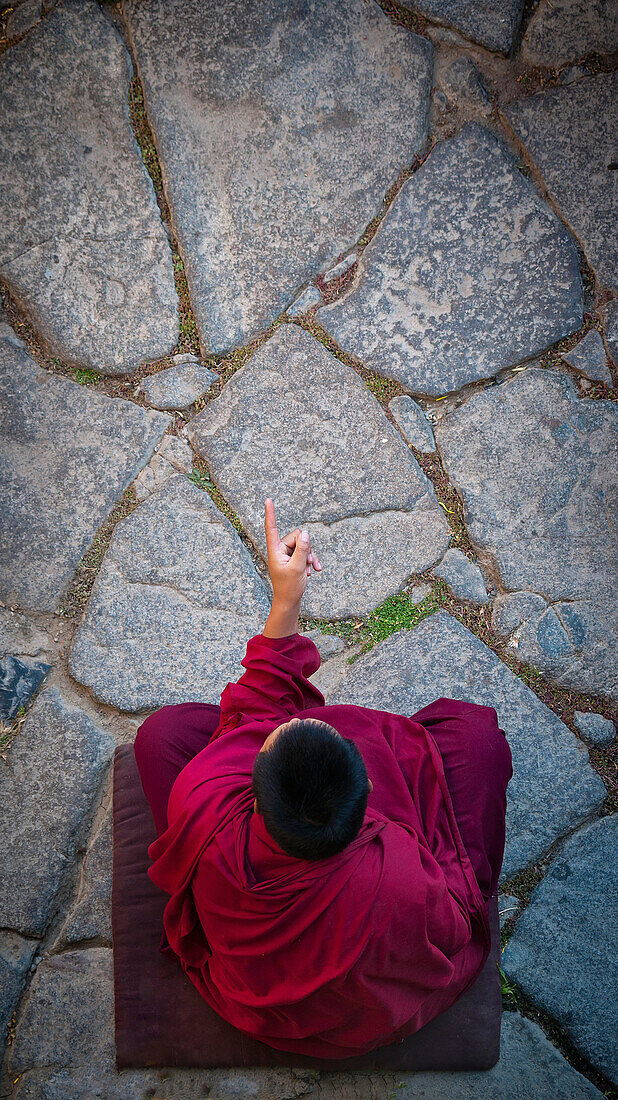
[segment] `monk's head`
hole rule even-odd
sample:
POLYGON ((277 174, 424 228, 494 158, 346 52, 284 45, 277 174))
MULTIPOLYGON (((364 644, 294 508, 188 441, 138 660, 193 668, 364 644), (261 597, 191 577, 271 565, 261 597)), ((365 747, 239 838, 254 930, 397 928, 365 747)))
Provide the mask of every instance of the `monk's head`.
POLYGON ((353 740, 343 737, 328 723, 312 719, 293 719, 275 728, 266 739, 255 760, 252 775, 252 787, 255 798, 254 810, 262 814, 267 830, 279 846, 290 855, 307 860, 319 860, 340 852, 355 838, 364 820, 369 792, 372 788, 362 756, 353 740))

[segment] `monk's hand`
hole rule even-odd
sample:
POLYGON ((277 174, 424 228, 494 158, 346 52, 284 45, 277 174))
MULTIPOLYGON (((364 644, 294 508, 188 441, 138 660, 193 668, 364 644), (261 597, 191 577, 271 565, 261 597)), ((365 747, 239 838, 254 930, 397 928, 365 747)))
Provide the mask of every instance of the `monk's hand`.
POLYGON ((288 607, 299 605, 306 588, 312 570, 319 572, 322 568, 317 556, 312 550, 309 533, 298 528, 281 538, 278 532, 273 501, 268 497, 265 502, 265 529, 269 572, 273 588, 273 599, 288 607))

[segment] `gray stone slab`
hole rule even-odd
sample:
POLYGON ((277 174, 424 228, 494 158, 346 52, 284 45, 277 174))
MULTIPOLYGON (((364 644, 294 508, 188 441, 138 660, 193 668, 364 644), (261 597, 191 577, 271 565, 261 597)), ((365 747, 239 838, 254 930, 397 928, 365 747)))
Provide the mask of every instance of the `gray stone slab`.
POLYGON ((22 0, 24 1, 13 9, 6 21, 5 31, 7 39, 14 39, 30 30, 41 19, 41 0, 22 0))
POLYGON ((64 945, 97 938, 104 941, 110 946, 112 942, 111 909, 112 883, 112 848, 113 844, 112 807, 111 802, 109 808, 96 834, 92 840, 85 856, 81 874, 79 893, 62 930, 61 940, 64 945))
POLYGON ((130 373, 141 361, 166 355, 176 343, 179 330, 170 246, 164 230, 151 183, 128 120, 127 99, 131 70, 130 58, 115 28, 94 0, 68 0, 38 24, 25 39, 3 54, 0 60, 0 171, 4 180, 0 193, 0 272, 42 336, 62 358, 112 374, 130 373))
POLYGON ((333 357, 324 346, 296 325, 282 325, 271 339, 234 374, 219 396, 191 421, 186 433, 198 452, 205 458, 224 497, 240 517, 251 538, 264 555, 264 499, 270 495, 274 499, 280 533, 306 526, 324 569, 312 575, 303 602, 304 615, 334 620, 354 614, 364 614, 401 588, 413 573, 421 573, 440 558, 448 544, 449 531, 428 479, 357 373, 333 357))
POLYGON ((481 570, 463 552, 455 548, 449 548, 440 563, 434 567, 434 573, 446 581, 455 596, 459 599, 475 606, 481 606, 490 602, 481 570))
POLYGON ((127 401, 113 399, 38 367, 21 346, 0 332, 0 396, 5 412, 0 425, 0 465, 3 475, 0 490, 1 533, 0 538, 0 598, 41 610, 54 610, 79 561, 106 515, 149 457, 170 422, 169 417, 143 409, 127 401))
POLYGON ((534 366, 502 384, 476 394, 436 426, 436 439, 449 477, 463 498, 465 523, 475 545, 493 556, 506 595, 496 600, 495 626, 505 635, 519 628, 518 656, 546 672, 558 683, 591 694, 614 695, 618 689, 615 645, 607 644, 618 632, 616 609, 616 541, 611 517, 618 511, 617 488, 616 405, 610 401, 580 400, 571 377, 534 366))
POLYGON ((299 289, 352 245, 379 210, 384 193, 425 144, 433 51, 430 43, 391 23, 377 5, 355 0, 342 4, 309 0, 295 7, 282 0, 256 6, 253 0, 226 0, 213 5, 194 0, 122 2, 143 83, 147 110, 159 150, 203 349, 218 351, 247 342, 291 303, 299 289))
POLYGON ((41 662, 31 662, 23 661, 13 655, 9 655, 0 660, 0 719, 6 722, 11 722, 16 716, 18 711, 26 706, 43 681, 51 666, 41 662))
POLYGON ((571 732, 476 636, 443 610, 424 619, 413 631, 399 631, 352 664, 330 699, 331 703, 350 703, 410 715, 436 699, 446 697, 495 707, 500 725, 504 730, 512 752, 514 773, 507 792, 507 840, 502 876, 505 880, 542 855, 553 842, 601 805, 607 793, 603 783, 590 766, 586 749, 571 732))
POLYGON ((618 1031, 618 985, 614 963, 618 946, 618 864, 616 860, 618 841, 618 817, 607 816, 584 827, 566 841, 533 894, 503 955, 503 968, 537 1004, 558 1021, 587 1059, 614 1083, 618 1080, 618 1053, 615 1042, 618 1031))
POLYGON ((475 0, 414 0, 413 4, 408 1, 405 6, 415 11, 420 11, 431 19, 451 26, 462 32, 466 37, 487 47, 491 50, 507 53, 511 48, 514 36, 518 28, 523 10, 523 0, 483 0, 483 4, 475 0))
POLYGON ((614 362, 618 368, 618 299, 612 299, 606 305, 603 312, 605 341, 614 362))
POLYGON ((611 374, 607 362, 607 356, 601 335, 596 329, 591 329, 577 345, 568 352, 561 353, 563 359, 579 372, 591 379, 601 381, 610 388, 613 386, 611 374))
POLYGON ((481 75, 471 58, 466 55, 461 55, 454 58, 440 68, 438 80, 440 87, 451 104, 479 109, 484 112, 490 107, 490 100, 481 75))
POLYGON ((47 635, 22 613, 8 608, 0 608, 0 652, 3 656, 9 653, 16 653, 22 656, 36 657, 45 651, 49 643, 47 635))
POLYGON ((318 314, 321 322, 343 348, 383 375, 396 379, 411 391, 441 394, 497 372, 551 345, 582 324, 582 291, 575 246, 568 232, 539 196, 530 180, 521 175, 510 152, 485 128, 471 122, 457 137, 439 143, 419 170, 404 185, 361 260, 355 290, 318 314))
POLYGON ((317 647, 320 653, 321 660, 324 662, 334 655, 343 651, 345 647, 343 639, 337 635, 324 634, 318 627, 306 632, 304 636, 308 637, 317 647))
POLYGON ((524 64, 553 68, 583 59, 591 54, 609 54, 618 49, 618 8, 613 0, 552 0, 551 4, 542 1, 534 10, 527 26, 521 47, 521 57, 524 64))
POLYGON ((0 1040, 4 1046, 7 1029, 19 997, 25 983, 26 977, 39 941, 25 938, 13 932, 3 931, 0 935, 0 1040))
POLYGON ((301 315, 322 302, 322 296, 320 290, 314 285, 310 283, 301 293, 298 297, 286 311, 289 317, 296 317, 301 315))
POLYGON ((216 372, 198 364, 186 363, 188 364, 178 364, 143 378, 140 385, 141 390, 148 403, 158 409, 185 409, 210 389, 211 385, 220 378, 216 372))
POLYGON ((44 691, 34 703, 22 728, 12 744, 0 774, 0 829, 9 855, 0 880, 0 926, 14 929, 28 935, 42 935, 46 928, 56 893, 66 866, 72 862, 82 841, 87 817, 104 768, 112 755, 114 743, 111 737, 98 729, 80 709, 67 703, 53 686, 44 691))
POLYGON ((206 492, 193 485, 184 475, 177 473, 124 520, 118 523, 71 651, 69 665, 72 676, 89 687, 98 699, 129 712, 190 700, 216 703, 227 682, 238 679, 248 638, 262 630, 270 605, 268 592, 240 538, 206 492))
POLYGON ((401 431, 409 444, 423 453, 430 453, 435 452, 436 446, 432 428, 422 408, 409 395, 401 395, 391 400, 388 407, 401 431))
POLYGON ((574 715, 574 722, 580 733, 590 742, 599 747, 607 747, 614 739, 616 735, 616 728, 614 722, 600 714, 575 710, 574 715))
POLYGON ((618 71, 591 77, 565 87, 559 87, 511 104, 504 110, 517 135, 534 161, 549 191, 566 221, 582 244, 588 261, 601 283, 618 289, 618 174, 609 166, 618 162, 618 71))

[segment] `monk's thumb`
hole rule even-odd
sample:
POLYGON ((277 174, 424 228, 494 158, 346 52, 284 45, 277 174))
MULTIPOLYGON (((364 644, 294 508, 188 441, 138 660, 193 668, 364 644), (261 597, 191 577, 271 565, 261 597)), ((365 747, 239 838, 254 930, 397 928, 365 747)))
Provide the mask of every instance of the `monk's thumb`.
POLYGON ((309 551, 310 541, 308 532, 306 530, 302 530, 297 540, 293 555, 294 563, 305 568, 309 551))

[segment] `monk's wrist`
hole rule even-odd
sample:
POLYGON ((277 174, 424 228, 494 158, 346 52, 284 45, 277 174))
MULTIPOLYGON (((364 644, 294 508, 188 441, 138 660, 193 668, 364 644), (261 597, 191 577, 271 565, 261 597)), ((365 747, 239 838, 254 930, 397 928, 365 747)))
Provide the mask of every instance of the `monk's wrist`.
POLYGON ((265 637, 284 637, 298 633, 299 619, 301 600, 290 601, 277 596, 273 596, 271 609, 264 628, 262 632, 265 637))

